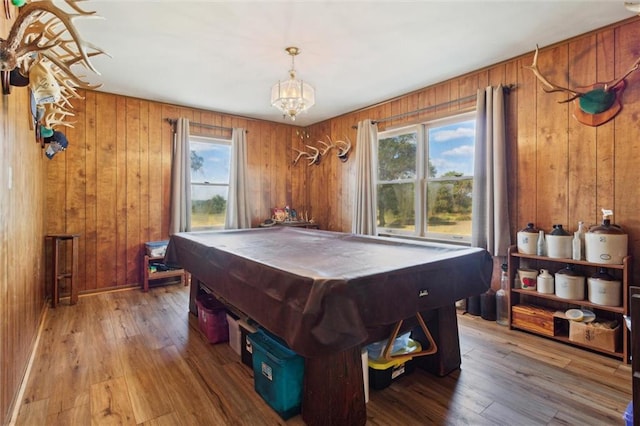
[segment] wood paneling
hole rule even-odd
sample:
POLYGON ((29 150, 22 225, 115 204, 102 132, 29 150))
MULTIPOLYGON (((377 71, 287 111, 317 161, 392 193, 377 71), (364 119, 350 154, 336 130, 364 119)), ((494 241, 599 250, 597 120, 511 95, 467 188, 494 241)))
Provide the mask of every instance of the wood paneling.
MULTIPOLYGON (((81 93, 86 100, 77 102, 75 128, 68 131, 70 148, 54 159, 48 179, 52 179, 55 190, 47 194, 47 208, 53 219, 47 223, 47 232, 79 232, 82 251, 80 292, 139 285, 142 275, 140 267, 145 241, 168 239, 170 181, 173 134, 168 118, 186 117, 195 122, 227 127, 242 127, 248 130, 248 159, 250 171, 249 191, 252 195, 253 226, 271 215, 271 207, 303 204, 306 193, 293 185, 291 175, 305 169, 291 167, 291 145, 296 129, 287 123, 271 123, 109 94, 89 91, 81 93)), ((192 126, 192 134, 229 137, 232 133, 192 126)))
MULTIPOLYGON (((67 130, 70 148, 50 161, 43 156, 28 128, 28 105, 24 90, 16 88, 11 96, 2 98, 0 150, 0 354, 3 358, 0 403, 5 416, 24 369, 43 303, 43 237, 46 232, 81 232, 81 292, 133 285, 140 281, 140 256, 144 240, 168 238, 172 131, 165 119, 182 117, 217 125, 245 127, 248 131, 249 188, 251 195, 254 226, 270 215, 270 208, 287 204, 314 217, 325 230, 350 231, 354 173, 354 154, 346 164, 331 156, 324 158, 320 166, 292 165, 293 147, 304 147, 290 122, 267 122, 96 92, 81 92, 84 100, 74 100, 76 128, 67 130)), ((580 219, 591 225, 599 222, 600 208, 614 208, 615 220, 630 234, 630 254, 640 254, 640 218, 638 210, 640 168, 636 167, 640 126, 640 73, 630 74, 623 98, 623 110, 613 121, 594 129, 577 123, 572 117, 572 104, 559 104, 562 94, 547 94, 529 70, 521 68, 532 61, 532 53, 431 86, 381 104, 309 126, 310 143, 329 136, 334 140, 349 137, 357 150, 354 125, 363 118, 380 119, 464 97, 489 84, 514 84, 518 87, 507 96, 511 227, 513 233, 530 221, 549 231, 553 223, 562 223, 571 231, 580 219)), ((586 85, 620 76, 640 54, 640 21, 636 18, 541 50, 539 64, 545 75, 558 84, 573 86, 586 85)), ((474 102, 454 103, 378 125, 382 129, 400 126, 468 108, 474 102)), ((640 277, 640 268, 634 267, 634 279, 640 277)), ((1 22, 0 29, 8 30, 8 22, 1 22)))
MULTIPOLYGON (((0 98, 0 421, 5 425, 9 419, 11 407, 26 369, 44 306, 44 237, 45 221, 51 220, 52 227, 64 222, 64 217, 52 217, 45 209, 45 197, 55 199, 56 203, 65 204, 65 188, 56 182, 45 181, 47 168, 57 161, 64 161, 64 154, 48 160, 29 127, 30 108, 26 89, 14 87, 11 95, 0 98), (61 191, 59 195, 53 198, 52 192, 61 191)), ((0 33, 8 34, 12 20, 1 19, 0 24, 0 33)), ((55 167, 52 176, 64 178, 55 167)))
MULTIPOLYGON (((623 94, 623 110, 614 120, 595 128, 578 123, 573 117, 573 103, 558 103, 567 97, 561 93, 545 93, 540 82, 523 66, 532 64, 533 53, 437 84, 375 106, 328 120, 310 127, 310 132, 336 138, 360 120, 385 118, 456 100, 490 84, 513 84, 517 87, 506 96, 510 206, 510 228, 515 242, 515 232, 531 222, 549 232, 553 224, 560 223, 571 232, 580 220, 591 226, 601 221, 600 208, 614 209, 614 221, 623 227, 630 237, 630 254, 640 254, 640 189, 637 184, 640 179, 640 169, 636 166, 640 144, 640 73, 633 73, 627 79, 628 86, 623 94)), ((622 75, 640 54, 640 20, 634 18, 610 27, 541 49, 538 62, 539 68, 548 79, 558 85, 568 87, 588 86, 598 81, 608 81, 622 75)), ((310 168, 307 177, 308 199, 327 219, 326 228, 337 231, 350 231, 354 173, 350 159, 348 164, 310 168)), ((453 102, 409 117, 379 123, 379 130, 389 129, 460 111, 474 104, 453 102)), ((634 278, 640 278, 640 268, 634 267, 634 278)), ((295 180, 304 176, 294 175, 294 184, 300 186, 295 180)))

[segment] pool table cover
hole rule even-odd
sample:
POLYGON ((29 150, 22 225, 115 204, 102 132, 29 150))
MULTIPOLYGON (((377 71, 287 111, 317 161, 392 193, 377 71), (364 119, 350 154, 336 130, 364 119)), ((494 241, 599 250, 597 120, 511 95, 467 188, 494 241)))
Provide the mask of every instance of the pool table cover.
POLYGON ((410 240, 285 227, 177 233, 171 237, 165 257, 166 264, 183 267, 223 299, 248 315, 269 330, 284 339, 293 350, 306 357, 322 356, 357 346, 370 341, 368 329, 391 324, 424 311, 452 304, 457 300, 484 293, 490 286, 493 265, 491 256, 483 249, 410 240))

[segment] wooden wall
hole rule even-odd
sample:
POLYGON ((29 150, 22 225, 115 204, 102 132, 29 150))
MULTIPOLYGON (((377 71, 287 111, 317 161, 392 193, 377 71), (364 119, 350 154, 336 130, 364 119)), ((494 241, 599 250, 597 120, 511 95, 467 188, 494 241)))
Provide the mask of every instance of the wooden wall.
MULTIPOLYGON (((80 283, 82 293, 136 285, 140 282, 140 259, 145 241, 167 238, 170 161, 172 134, 166 119, 185 116, 197 122, 248 129, 250 175, 254 226, 270 215, 270 207, 288 204, 302 212, 306 210, 325 230, 350 231, 356 133, 352 127, 365 118, 380 119, 473 95, 478 88, 503 83, 518 86, 507 98, 510 171, 510 225, 513 235, 530 220, 548 231, 554 223, 563 223, 572 231, 580 219, 592 225, 600 221, 600 207, 613 208, 616 221, 629 233, 631 253, 640 256, 639 166, 640 73, 630 74, 623 99, 624 109, 616 119, 595 129, 579 124, 572 118, 570 105, 557 103, 562 94, 545 94, 531 73, 522 68, 533 60, 530 54, 399 97, 389 102, 309 126, 310 142, 330 136, 333 140, 349 137, 354 144, 351 160, 343 164, 334 156, 324 158, 319 166, 292 165, 293 147, 302 148, 303 142, 289 123, 266 122, 97 92, 83 92, 85 99, 76 103, 76 127, 67 131, 70 147, 49 161, 35 143, 27 121, 28 105, 24 89, 14 89, 14 94, 2 98, 0 155, 0 409, 5 419, 24 371, 44 304, 44 255, 43 238, 46 232, 80 232, 80 283)), ((560 85, 579 86, 620 76, 640 55, 640 23, 636 18, 541 50, 539 66, 550 79, 560 85)), ((409 118, 383 123, 381 130, 472 107, 474 102, 452 103, 409 118)), ((0 31, 8 32, 8 22, 1 22, 0 31)), ((640 273, 635 261, 634 278, 640 273)))
MULTIPOLYGON (((141 281, 141 258, 144 252, 144 242, 168 239, 172 137, 172 126, 165 120, 186 117, 194 122, 226 127, 241 127, 247 129, 248 159, 251 172, 250 185, 254 227, 270 216, 270 207, 292 205, 303 197, 303 190, 291 181, 290 142, 296 129, 290 125, 248 119, 98 92, 82 92, 84 99, 73 101, 76 114, 74 128, 66 131, 70 146, 66 152, 55 157, 49 166, 48 179, 52 186, 47 193, 47 232, 80 233, 80 292, 86 292, 138 285, 141 281)), ((194 125, 190 128, 194 134, 230 137, 230 132, 214 132, 194 125)))
MULTIPOLYGON (((35 140, 33 132, 29 128, 29 106, 27 92, 25 88, 13 88, 13 94, 0 98, 0 300, 0 420, 6 425, 12 403, 16 395, 34 343, 44 305, 44 223, 46 219, 44 194, 49 190, 45 178, 48 160, 35 140)), ((0 33, 7 34, 11 23, 3 18, 0 22, 0 33)))
MULTIPOLYGON (((572 118, 573 104, 557 103, 567 97, 561 93, 546 94, 532 72, 522 67, 532 63, 532 53, 434 85, 373 107, 338 117, 312 126, 309 131, 318 139, 327 135, 337 139, 347 134, 355 143, 356 131, 352 127, 365 118, 380 119, 463 98, 488 85, 515 84, 517 88, 506 96, 508 123, 510 194, 510 227, 514 243, 516 232, 531 221, 549 233, 553 224, 560 223, 573 232, 579 220, 595 225, 601 221, 601 208, 613 209, 615 222, 623 227, 629 236, 631 254, 640 256, 640 170, 638 163, 640 155, 640 72, 632 73, 627 79, 628 85, 623 96, 623 111, 613 120, 598 127, 585 126, 572 118)), ((633 18, 610 27, 548 47, 540 49, 538 67, 548 79, 561 86, 575 87, 613 79, 622 75, 640 56, 640 20, 633 18)), ((346 164, 329 160, 316 167, 307 167, 309 196, 318 220, 332 230, 350 231, 354 175, 353 158, 346 164)), ((459 103, 455 102, 419 115, 380 124, 379 129, 392 128, 472 107, 476 102, 459 103)), ((636 258, 633 276, 636 283, 640 275, 640 268, 636 258)), ((535 49, 535 40, 531 40, 531 47, 535 49)))

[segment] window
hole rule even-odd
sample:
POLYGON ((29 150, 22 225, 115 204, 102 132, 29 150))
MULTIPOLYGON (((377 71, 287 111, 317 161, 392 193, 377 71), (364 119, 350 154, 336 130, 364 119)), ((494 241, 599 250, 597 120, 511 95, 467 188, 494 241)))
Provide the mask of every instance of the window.
POLYGON ((475 111, 421 124, 379 133, 378 141, 378 227, 380 233, 421 237, 449 241, 471 241, 471 219, 475 132, 475 111))
POLYGON ((229 140, 190 136, 191 175, 190 173, 191 184, 192 216, 191 221, 192 229, 224 229, 229 185, 231 144, 229 140))

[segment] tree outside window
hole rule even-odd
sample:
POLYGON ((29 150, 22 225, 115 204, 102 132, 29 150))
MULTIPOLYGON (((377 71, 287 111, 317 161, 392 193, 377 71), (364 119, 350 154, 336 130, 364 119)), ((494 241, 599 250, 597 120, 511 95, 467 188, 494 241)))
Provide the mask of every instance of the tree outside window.
POLYGON ((220 229, 224 228, 228 195, 230 168, 230 153, 231 145, 229 140, 195 137, 191 136, 190 141, 191 179, 192 219, 192 229, 220 229))
POLYGON ((378 141, 378 227, 381 233, 401 234, 438 239, 460 241, 471 240, 471 215, 473 183, 473 150, 475 139, 475 123, 474 112, 450 118, 380 133, 378 141))

